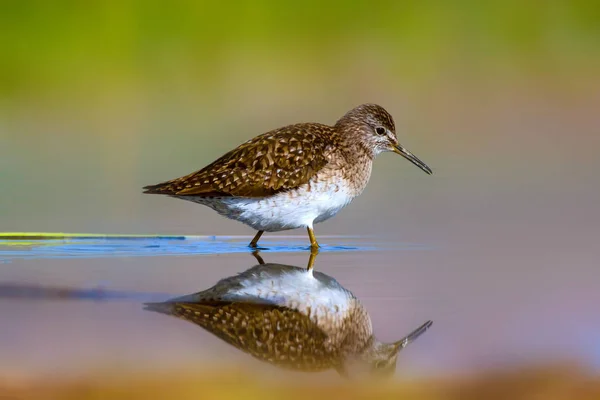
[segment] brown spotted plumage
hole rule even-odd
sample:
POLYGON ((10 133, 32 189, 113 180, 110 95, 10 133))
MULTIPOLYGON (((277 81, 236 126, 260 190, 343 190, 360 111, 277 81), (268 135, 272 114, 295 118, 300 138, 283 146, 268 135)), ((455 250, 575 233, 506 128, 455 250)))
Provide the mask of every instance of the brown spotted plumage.
POLYGON ((333 128, 318 124, 297 124, 275 130, 249 140, 202 169, 186 176, 156 185, 145 187, 145 193, 162 194, 177 196, 228 197, 230 196, 259 198, 294 189, 306 183, 329 162, 328 157, 332 150, 333 128))
POLYGON ((396 138, 394 121, 390 114, 379 105, 365 104, 352 109, 332 126, 315 123, 301 123, 280 128, 258 136, 244 143, 202 169, 182 177, 146 187, 144 193, 161 194, 191 201, 208 206, 224 216, 244 223, 259 231, 251 245, 257 246, 258 239, 264 230, 271 232, 304 227, 308 229, 312 248, 318 247, 312 228, 313 224, 329 219, 349 203, 365 189, 371 174, 373 159, 381 152, 392 151, 402 155, 430 175, 432 171, 421 161, 401 146, 396 138))
POLYGON ((326 334, 306 316, 294 310, 265 304, 232 303, 212 304, 176 303, 172 306, 171 315, 195 323, 231 345, 258 359, 280 367, 305 371, 318 371, 338 367, 340 359, 340 350, 328 345, 326 334))
POLYGON ((283 264, 262 264, 253 267, 240 274, 223 279, 214 286, 206 290, 160 303, 147 303, 146 309, 173 316, 192 322, 242 351, 258 359, 283 368, 304 371, 320 371, 332 368, 345 375, 363 372, 389 375, 395 370, 397 353, 431 326, 430 320, 401 340, 393 343, 382 343, 375 338, 368 312, 357 298, 334 279, 325 274, 283 264))

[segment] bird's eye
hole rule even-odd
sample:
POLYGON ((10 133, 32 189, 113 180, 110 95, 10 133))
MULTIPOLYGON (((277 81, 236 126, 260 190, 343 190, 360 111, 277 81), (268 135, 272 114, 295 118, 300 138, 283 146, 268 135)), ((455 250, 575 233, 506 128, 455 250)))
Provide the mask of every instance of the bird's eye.
POLYGON ((383 127, 377 127, 376 129, 376 133, 380 135, 384 135, 386 133, 386 129, 383 127))
POLYGON ((378 361, 375 365, 375 368, 378 369, 382 369, 386 366, 386 362, 382 361, 378 361))

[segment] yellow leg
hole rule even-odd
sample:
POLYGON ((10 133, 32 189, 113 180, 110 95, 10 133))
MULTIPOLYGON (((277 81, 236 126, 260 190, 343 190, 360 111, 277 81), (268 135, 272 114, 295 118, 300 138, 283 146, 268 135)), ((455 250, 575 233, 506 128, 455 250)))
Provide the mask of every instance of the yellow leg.
POLYGON ((307 267, 307 271, 311 271, 312 270, 317 256, 319 252, 318 247, 311 247, 311 250, 307 267))
POLYGON ((257 261, 260 265, 264 265, 265 263, 263 259, 260 255, 260 252, 257 250, 256 250, 252 252, 252 255, 255 257, 257 261))
POLYGON ((258 231, 257 233, 252 240, 249 245, 249 247, 256 248, 258 244, 258 242, 264 232, 265 231, 258 231))
POLYGON ((307 229, 311 245, 311 250, 320 248, 319 247, 319 245, 316 239, 313 229, 309 227, 307 227, 307 229))

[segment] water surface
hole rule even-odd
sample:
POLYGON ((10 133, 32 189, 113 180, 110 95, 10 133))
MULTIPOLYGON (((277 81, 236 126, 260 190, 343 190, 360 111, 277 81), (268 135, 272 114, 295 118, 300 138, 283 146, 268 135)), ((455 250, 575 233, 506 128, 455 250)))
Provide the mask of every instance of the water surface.
MULTIPOLYGON (((243 271, 258 263, 246 246, 249 238, 107 238, 99 239, 77 239, 22 242, 4 240, 0 247, 0 256, 5 262, 0 270, 0 314, 7 323, 0 332, 0 368, 28 374, 72 374, 104 366, 122 365, 130 369, 168 368, 216 363, 235 363, 255 368, 257 362, 192 324, 143 311, 143 302, 159 301, 208 288, 220 279, 243 271)), ((596 316, 600 295, 597 289, 597 270, 574 264, 551 268, 551 264, 530 262, 522 268, 514 268, 513 251, 500 252, 498 257, 489 257, 487 252, 472 246, 463 247, 460 242, 399 244, 363 238, 323 237, 324 249, 317 257, 315 268, 332 276, 361 300, 371 315, 376 336, 383 341, 396 341, 427 319, 434 320, 434 326, 399 356, 397 373, 406 375, 466 372, 483 368, 566 358, 600 365, 600 319, 596 316)), ((309 253, 302 237, 267 237, 260 255, 268 262, 305 266, 309 253)))

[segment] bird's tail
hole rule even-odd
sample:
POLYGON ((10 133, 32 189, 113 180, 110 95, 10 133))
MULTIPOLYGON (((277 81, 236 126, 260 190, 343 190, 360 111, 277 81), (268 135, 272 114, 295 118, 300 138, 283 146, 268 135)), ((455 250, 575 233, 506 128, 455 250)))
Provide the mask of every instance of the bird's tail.
POLYGON ((152 311, 168 315, 172 315, 173 313, 175 303, 163 302, 150 302, 148 303, 144 303, 144 310, 152 311))
POLYGON ((153 185, 144 186, 143 189, 143 193, 148 194, 173 194, 174 190, 173 185, 173 181, 167 181, 165 182, 164 182, 153 185))

